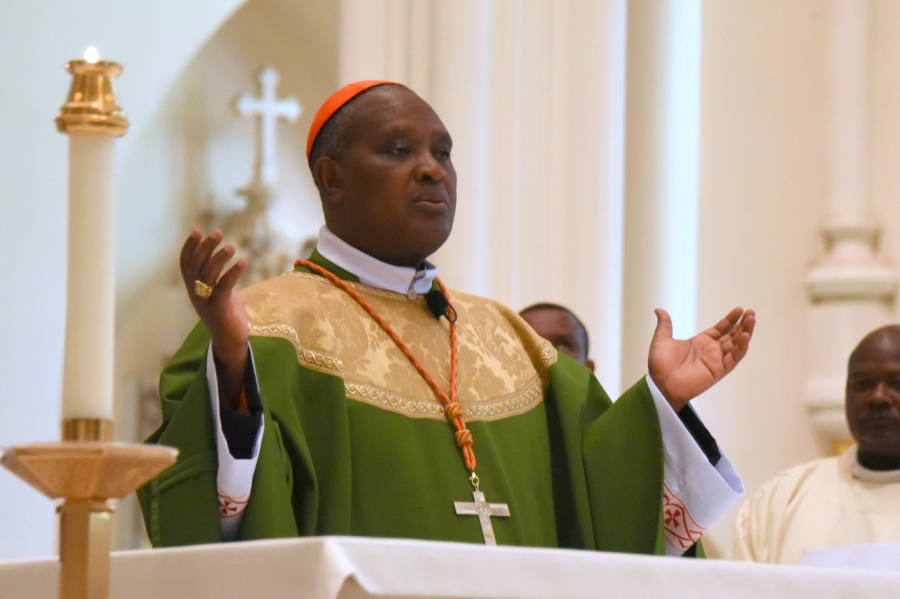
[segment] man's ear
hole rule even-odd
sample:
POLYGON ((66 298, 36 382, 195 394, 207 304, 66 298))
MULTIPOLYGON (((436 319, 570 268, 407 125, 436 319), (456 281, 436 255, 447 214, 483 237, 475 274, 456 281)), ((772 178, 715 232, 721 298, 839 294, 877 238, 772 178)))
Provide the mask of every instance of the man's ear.
POLYGON ((332 158, 327 156, 322 156, 316 162, 313 168, 315 178, 319 185, 320 190, 327 201, 334 203, 339 203, 343 197, 343 170, 340 164, 332 158))

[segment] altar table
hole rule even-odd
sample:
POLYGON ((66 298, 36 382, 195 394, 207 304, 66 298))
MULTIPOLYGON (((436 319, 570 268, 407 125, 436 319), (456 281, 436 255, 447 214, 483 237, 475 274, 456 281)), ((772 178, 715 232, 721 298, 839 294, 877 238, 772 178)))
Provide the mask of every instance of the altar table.
MULTIPOLYGON (((714 599, 900 598, 900 575, 884 573, 645 556, 582 551, 478 546, 467 544, 345 537, 310 538, 218 544, 169 549, 117 552, 112 555, 110 599, 323 599, 399 598, 576 599, 602 598, 667 599, 709 597, 714 599)), ((58 563, 53 559, 0 563, 0 599, 57 599, 58 563)))

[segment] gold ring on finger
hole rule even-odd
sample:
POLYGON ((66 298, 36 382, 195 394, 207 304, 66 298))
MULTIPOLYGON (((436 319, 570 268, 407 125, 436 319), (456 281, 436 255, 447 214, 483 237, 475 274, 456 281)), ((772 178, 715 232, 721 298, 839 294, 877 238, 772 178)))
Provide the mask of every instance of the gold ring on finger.
POLYGON ((194 285, 194 289, 197 296, 207 300, 212 294, 215 288, 215 285, 209 285, 199 280, 195 280, 194 285))

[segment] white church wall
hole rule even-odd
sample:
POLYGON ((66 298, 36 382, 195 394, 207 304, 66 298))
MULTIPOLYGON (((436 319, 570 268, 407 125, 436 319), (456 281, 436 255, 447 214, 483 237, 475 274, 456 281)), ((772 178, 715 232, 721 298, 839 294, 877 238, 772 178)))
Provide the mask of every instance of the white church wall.
MULTIPOLYGON (((823 1, 808 0, 786 3, 777 0, 762 0, 754 2, 703 3, 698 320, 701 326, 713 323, 735 305, 755 308, 759 318, 750 353, 734 373, 695 404, 740 473, 750 493, 786 467, 826 455, 826 446, 815 436, 800 395, 807 375, 808 303, 802 280, 808 265, 823 252, 819 232, 825 218, 827 153, 826 142, 826 45, 823 1)), ((715 556, 729 553, 734 513, 725 516, 708 534, 708 544, 715 556)))
MULTIPOLYGON (((192 53, 240 2, 236 0, 158 1, 149 4, 95 0, 80 2, 49 0, 37 3, 6 4, 2 10, 3 34, 0 38, 0 53, 7 58, 0 67, 0 129, 4 138, 0 150, 0 179, 3 183, 3 197, 0 201, 0 254, 6 257, 5 279, 0 294, 0 402, 5 417, 0 420, 0 446, 58 439, 66 274, 66 138, 55 131, 52 120, 66 96, 70 77, 61 67, 69 59, 79 58, 87 46, 96 45, 104 56, 126 65, 120 83, 121 98, 132 124, 132 132, 117 143, 120 160, 192 53)), ((4 470, 0 474, 0 559, 46 556, 55 553, 55 514, 51 502, 4 470)))
MULTIPOLYGON (((236 115, 231 106, 242 91, 258 95, 257 76, 261 65, 273 65, 281 75, 277 95, 296 97, 304 109, 296 123, 278 122, 278 178, 275 224, 299 242, 317 233, 323 221, 319 200, 305 160, 306 134, 316 108, 335 86, 336 51, 308 35, 309 30, 336 30, 335 10, 328 3, 250 0, 202 48, 179 77, 124 160, 120 180, 120 215, 118 233, 119 308, 127 326, 129 312, 136 304, 151 303, 146 296, 161 274, 172 280, 178 274, 177 255, 190 228, 202 225, 201 213, 210 209, 222 214, 238 208, 244 200, 235 192, 252 180, 255 157, 256 122, 236 115)), ((134 367, 140 366, 140 358, 127 351, 134 367)), ((121 343, 129 343, 128 335, 122 335, 121 343)), ((183 301, 190 311, 186 293, 183 301)))

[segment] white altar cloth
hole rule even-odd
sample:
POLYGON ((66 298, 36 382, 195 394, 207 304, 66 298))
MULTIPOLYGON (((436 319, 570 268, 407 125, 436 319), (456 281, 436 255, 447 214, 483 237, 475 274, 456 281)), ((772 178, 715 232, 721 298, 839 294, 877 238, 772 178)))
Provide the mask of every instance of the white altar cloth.
MULTIPOLYGON (((403 598, 574 599, 603 598, 666 599, 707 597, 714 598, 900 598, 900 575, 794 566, 784 566, 564 550, 492 547, 465 544, 343 537, 310 538, 234 543, 114 553, 112 557, 110 599, 316 599, 403 598)), ((56 560, 0 563, 0 596, 4 599, 56 599, 58 568, 56 560)))

